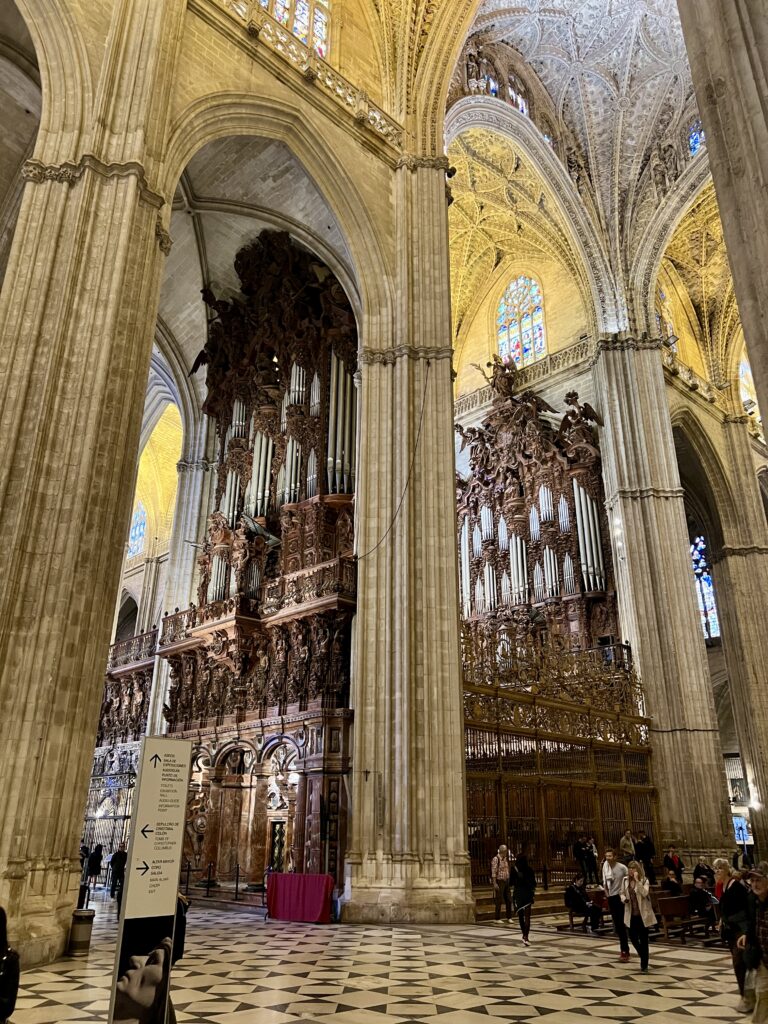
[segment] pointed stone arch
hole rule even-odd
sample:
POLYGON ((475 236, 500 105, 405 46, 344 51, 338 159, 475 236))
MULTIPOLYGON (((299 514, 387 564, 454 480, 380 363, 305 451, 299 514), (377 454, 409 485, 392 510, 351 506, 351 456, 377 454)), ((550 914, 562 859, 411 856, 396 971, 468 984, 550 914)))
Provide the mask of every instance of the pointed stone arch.
POLYGON ((484 128, 507 137, 519 146, 541 178, 542 186, 555 205, 561 219, 568 227, 572 241, 581 263, 588 289, 587 302, 593 334, 611 334, 626 327, 626 316, 622 311, 616 283, 605 250, 573 185, 564 166, 547 144, 535 124, 508 105, 489 97, 475 96, 461 99, 450 108, 445 119, 446 145, 471 128, 484 128))

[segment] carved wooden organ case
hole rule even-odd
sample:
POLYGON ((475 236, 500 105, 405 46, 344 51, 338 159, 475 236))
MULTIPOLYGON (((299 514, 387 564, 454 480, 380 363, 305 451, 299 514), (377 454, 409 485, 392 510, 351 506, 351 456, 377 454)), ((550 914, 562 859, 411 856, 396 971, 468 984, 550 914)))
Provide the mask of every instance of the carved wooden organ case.
POLYGON ((351 717, 349 706, 350 627, 356 599, 356 575, 352 549, 356 434, 356 324, 347 297, 331 270, 283 233, 264 231, 235 255, 242 296, 223 301, 205 289, 202 296, 212 312, 207 343, 192 370, 207 366, 205 413, 215 420, 217 441, 215 502, 199 557, 198 604, 163 620, 159 653, 169 661, 171 685, 165 712, 170 731, 194 736, 199 741, 190 803, 189 852, 215 866, 216 877, 227 880, 238 865, 258 882, 265 867, 329 872, 341 878, 351 717), (281 835, 269 829, 282 821, 281 835))
POLYGON ((514 395, 514 368, 496 360, 491 381, 494 397, 492 410, 479 427, 457 428, 464 448, 469 447, 469 478, 457 480, 458 532, 462 618, 468 623, 489 618, 514 625, 519 632, 544 638, 559 637, 567 648, 584 650, 602 642, 615 642, 617 632, 616 605, 604 499, 599 448, 593 425, 598 415, 588 406, 580 405, 576 391, 566 395, 567 412, 561 416, 531 390, 514 395))

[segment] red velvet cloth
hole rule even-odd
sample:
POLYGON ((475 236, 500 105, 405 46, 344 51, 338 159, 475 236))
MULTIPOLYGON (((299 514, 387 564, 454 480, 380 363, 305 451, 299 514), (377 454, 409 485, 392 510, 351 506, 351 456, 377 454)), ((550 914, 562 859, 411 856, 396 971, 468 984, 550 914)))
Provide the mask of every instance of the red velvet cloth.
POLYGON ((267 907, 269 917, 280 920, 288 920, 315 923, 329 923, 334 882, 333 876, 326 874, 273 873, 268 876, 267 893, 267 907))

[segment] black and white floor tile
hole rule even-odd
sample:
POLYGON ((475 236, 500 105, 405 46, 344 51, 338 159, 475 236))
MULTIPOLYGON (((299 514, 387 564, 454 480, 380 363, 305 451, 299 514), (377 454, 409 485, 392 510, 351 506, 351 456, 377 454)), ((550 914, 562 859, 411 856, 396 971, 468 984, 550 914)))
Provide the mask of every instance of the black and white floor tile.
MULTIPOLYGON (((401 1024, 433 1021, 437 1024, 524 1024, 546 1020, 551 1024, 682 1024, 686 1021, 728 1022, 742 1020, 729 958, 723 950, 652 945, 650 975, 640 975, 635 955, 629 965, 618 964, 618 949, 614 940, 556 931, 535 919, 530 948, 523 947, 516 926, 421 926, 417 927, 317 926, 264 921, 256 914, 208 909, 199 898, 189 911, 186 955, 173 971, 172 996, 179 1023, 202 1024, 401 1024)), ((69 959, 25 973, 13 1024, 81 1024, 106 1020, 114 951, 115 905, 96 897, 97 916, 89 958, 69 959)))

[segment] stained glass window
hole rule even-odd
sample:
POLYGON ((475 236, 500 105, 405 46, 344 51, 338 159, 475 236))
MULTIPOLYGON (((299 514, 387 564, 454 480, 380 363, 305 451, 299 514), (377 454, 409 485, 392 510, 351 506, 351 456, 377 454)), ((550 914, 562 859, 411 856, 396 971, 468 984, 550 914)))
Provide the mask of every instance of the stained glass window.
POLYGON ((757 410, 757 396, 750 364, 745 356, 739 364, 739 385, 740 397, 745 410, 750 415, 756 414, 757 410))
POLYGON ((703 634, 706 639, 712 639, 721 635, 712 579, 707 554, 707 546, 703 536, 695 536, 692 541, 690 549, 703 634))
POLYGON ((146 509, 140 500, 136 505, 133 514, 130 526, 129 534, 128 557, 131 558, 138 555, 143 551, 144 547, 147 523, 146 509))
POLYGON ((705 133, 701 121, 697 119, 690 128, 688 138, 689 149, 691 156, 695 156, 706 142, 705 133))
POLYGON ((320 57, 326 58, 329 50, 330 0, 259 0, 260 4, 281 24, 287 27, 305 45, 312 46, 320 57))
POLYGON ((518 366, 525 366, 546 355, 546 339, 543 310, 543 300, 540 286, 535 279, 520 275, 509 284, 500 301, 497 312, 497 343, 499 355, 506 360, 510 359, 518 366))
POLYGON ((507 89, 509 102, 514 106, 525 116, 529 116, 529 105, 522 84, 516 76, 510 74, 508 78, 508 84, 507 89))

